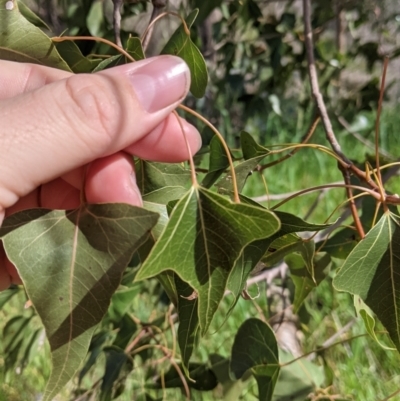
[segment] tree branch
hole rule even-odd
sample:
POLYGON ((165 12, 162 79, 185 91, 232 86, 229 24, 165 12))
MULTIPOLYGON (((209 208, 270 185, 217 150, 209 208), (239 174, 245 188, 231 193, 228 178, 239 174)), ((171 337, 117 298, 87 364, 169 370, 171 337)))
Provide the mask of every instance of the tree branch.
POLYGON ((322 96, 319 88, 317 72, 315 62, 314 53, 313 36, 311 22, 311 4, 310 0, 303 0, 304 26, 305 43, 308 65, 308 71, 310 80, 311 90, 326 133, 326 137, 335 153, 341 157, 344 162, 350 166, 352 163, 343 153, 333 131, 332 125, 322 96))

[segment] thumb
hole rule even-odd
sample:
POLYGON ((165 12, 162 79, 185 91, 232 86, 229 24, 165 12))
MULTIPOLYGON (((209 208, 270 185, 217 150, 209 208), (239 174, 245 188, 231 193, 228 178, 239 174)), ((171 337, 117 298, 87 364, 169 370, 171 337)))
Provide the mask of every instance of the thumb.
POLYGON ((187 65, 179 58, 172 56, 161 56, 117 67, 98 73, 73 75, 65 79, 54 82, 34 91, 0 101, 0 119, 2 127, 0 134, 0 212, 11 205, 38 186, 91 161, 114 153, 137 141, 161 123, 186 95, 190 84, 190 74, 187 65))

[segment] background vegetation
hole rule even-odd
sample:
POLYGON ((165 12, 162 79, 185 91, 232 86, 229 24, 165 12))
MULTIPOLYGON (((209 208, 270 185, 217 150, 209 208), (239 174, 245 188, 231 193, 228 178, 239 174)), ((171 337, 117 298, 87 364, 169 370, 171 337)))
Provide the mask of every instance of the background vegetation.
MULTIPOLYGON (((227 361, 230 357, 234 337, 243 322, 252 317, 268 322, 275 331, 282 363, 302 355, 307 356, 281 370, 273 400, 377 400, 400 399, 399 353, 385 348, 391 346, 380 323, 375 330, 380 342, 367 333, 364 320, 356 313, 351 295, 333 290, 332 277, 343 262, 339 247, 332 246, 333 265, 323 281, 312 291, 296 315, 290 311, 295 294, 291 271, 286 267, 296 260, 275 260, 249 279, 248 297, 241 298, 231 312, 232 298, 228 295, 224 298, 208 332, 199 342, 191 360, 191 371, 202 368, 199 387, 187 380, 192 400, 257 400, 259 392, 256 381, 247 374, 237 381, 227 377, 227 361)), ((173 11, 185 16, 196 7, 200 9, 191 31, 193 40, 205 58, 209 73, 209 80, 204 97, 199 99, 190 95, 185 103, 212 122, 224 136, 236 157, 240 157, 240 133, 244 129, 261 145, 267 148, 286 143, 299 143, 313 121, 316 111, 309 84, 304 37, 303 9, 300 1, 259 1, 255 0, 209 1, 132 1, 122 4, 121 38, 124 46, 130 36, 141 36, 156 12, 173 11)), ((315 54, 321 89, 337 136, 344 153, 362 169, 367 161, 374 165, 374 134, 383 56, 390 55, 390 61, 380 131, 381 164, 397 160, 400 152, 398 99, 400 95, 398 64, 400 29, 400 6, 393 1, 355 0, 312 0, 312 25, 315 38, 315 54)), ((176 314, 163 288, 156 279, 131 284, 139 262, 134 260, 125 273, 121 287, 112 300, 111 306, 95 333, 84 367, 56 399, 61 400, 126 400, 185 399, 184 382, 171 365, 172 358, 160 346, 176 349, 176 314), (120 350, 131 351, 130 359, 120 350)), ((49 351, 42 325, 22 288, 13 288, 0 294, 0 328, 2 335, 0 346, 0 400, 15 401, 40 400, 50 373, 49 351)), ((265 170, 263 175, 255 173, 248 177, 242 193, 269 207, 274 206, 289 193, 313 186, 342 181, 343 177, 334 159, 314 149, 300 149, 292 158, 265 170)), ((98 36, 114 41, 113 5, 112 1, 86 0, 27 0, 25 5, 47 23, 41 26, 46 33, 80 36, 98 36)), ((279 208, 315 224, 324 224, 329 217, 331 222, 347 211, 343 208, 335 209, 346 197, 344 190, 338 188, 311 193, 294 199, 279 208)), ((181 21, 170 14, 160 20, 143 43, 147 57, 160 53, 181 21)), ((186 116, 202 129, 203 148, 196 160, 200 175, 209 166, 210 132, 190 116, 186 116)), ((78 46, 83 55, 117 55, 117 51, 101 43, 79 40, 78 46)), ((391 169, 385 189, 394 193, 400 193, 400 185, 396 167, 391 169)), ((318 125, 312 143, 327 145, 323 128, 318 125)), ((353 224, 348 217, 342 224, 353 224)))

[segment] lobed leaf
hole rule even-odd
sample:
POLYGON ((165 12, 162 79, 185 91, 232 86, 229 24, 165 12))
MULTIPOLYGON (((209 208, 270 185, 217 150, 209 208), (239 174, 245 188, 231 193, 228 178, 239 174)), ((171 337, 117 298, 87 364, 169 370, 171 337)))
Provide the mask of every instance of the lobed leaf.
POLYGON ((43 322, 50 345, 53 369, 44 394, 44 401, 50 401, 76 372, 87 353, 93 332, 107 310, 112 296, 120 282, 123 271, 131 259, 134 252, 146 239, 149 232, 157 220, 157 215, 144 209, 122 204, 101 204, 97 205, 83 205, 78 209, 69 211, 38 209, 22 211, 5 219, 0 231, 7 256, 17 268, 28 295, 43 322))
POLYGON ((192 187, 185 197, 181 199, 174 209, 166 228, 137 274, 136 279, 141 280, 151 277, 168 270, 173 271, 184 281, 190 285, 198 294, 198 309, 201 331, 202 335, 206 332, 223 296, 229 275, 236 261, 244 248, 249 244, 257 239, 269 237, 279 229, 279 222, 274 214, 264 209, 242 204, 233 204, 226 199, 214 193, 199 187, 192 187))
POLYGON ((13 61, 34 63, 56 68, 67 71, 71 71, 68 65, 62 58, 58 52, 51 39, 37 27, 27 20, 21 13, 17 1, 0 0, 0 59, 13 61))
POLYGON ((259 400, 266 401, 271 401, 275 385, 277 381, 280 369, 278 348, 274 333, 270 326, 258 319, 252 318, 244 322, 236 334, 232 349, 230 367, 232 376, 236 379, 242 378, 245 373, 250 370, 257 382, 259 391, 259 400))
POLYGON ((345 291, 358 296, 372 309, 388 331, 392 341, 400 352, 400 276, 398 272, 400 268, 400 229, 397 217, 390 212, 386 212, 379 221, 368 233, 364 239, 357 244, 344 263, 333 282, 335 288, 340 291, 345 291))
MULTIPOLYGON (((191 83, 190 90, 195 97, 200 98, 204 96, 208 80, 207 67, 203 56, 197 47, 192 41, 190 37, 185 30, 182 24, 174 33, 169 40, 161 52, 161 54, 172 54, 181 57, 187 64, 191 73, 191 83)), ((186 19, 186 23, 189 29, 194 21, 198 13, 197 9, 191 12, 186 19)))

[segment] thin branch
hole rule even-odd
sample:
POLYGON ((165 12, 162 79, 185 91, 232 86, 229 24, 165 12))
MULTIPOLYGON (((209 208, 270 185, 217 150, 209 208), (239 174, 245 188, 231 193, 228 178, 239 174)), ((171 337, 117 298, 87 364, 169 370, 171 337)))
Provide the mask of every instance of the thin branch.
MULTIPOLYGON (((296 153, 297 153, 300 148, 301 147, 296 147, 290 152, 286 155, 283 156, 277 160, 271 162, 263 165, 258 168, 258 171, 262 171, 267 168, 271 167, 291 157, 296 153)), ((306 133, 303 137, 301 141, 301 144, 307 144, 310 139, 315 131, 316 128, 320 120, 321 119, 318 115, 313 121, 310 127, 306 133)))
POLYGON ((113 14, 113 24, 114 30, 115 42, 118 46, 122 48, 122 43, 120 34, 121 28, 121 9, 123 2, 123 0, 113 0, 114 5, 113 14))
POLYGON ((150 27, 147 31, 146 29, 146 33, 142 39, 142 45, 144 50, 146 50, 148 46, 152 36, 152 34, 154 30, 154 25, 151 23, 161 14, 162 10, 162 9, 166 7, 167 0, 152 0, 153 8, 152 12, 148 26, 150 27))
POLYGON ((330 119, 327 112, 326 106, 319 88, 317 72, 315 62, 314 53, 313 36, 311 22, 311 4, 310 0, 303 0, 304 24, 305 43, 308 65, 308 71, 310 80, 311 90, 326 133, 326 137, 335 153, 341 157, 344 162, 350 166, 352 163, 343 153, 334 133, 330 119))
POLYGON ((362 225, 360 218, 358 214, 357 207, 355 200, 354 201, 351 185, 350 174, 348 170, 342 170, 342 171, 346 186, 346 194, 349 201, 349 204, 355 227, 361 239, 365 238, 365 232, 362 225))
POLYGON ((382 78, 381 83, 379 100, 375 127, 375 147, 376 165, 378 181, 382 183, 382 180, 379 162, 379 126, 382 107, 385 85, 387 69, 389 60, 388 57, 385 57, 384 62, 382 78))

